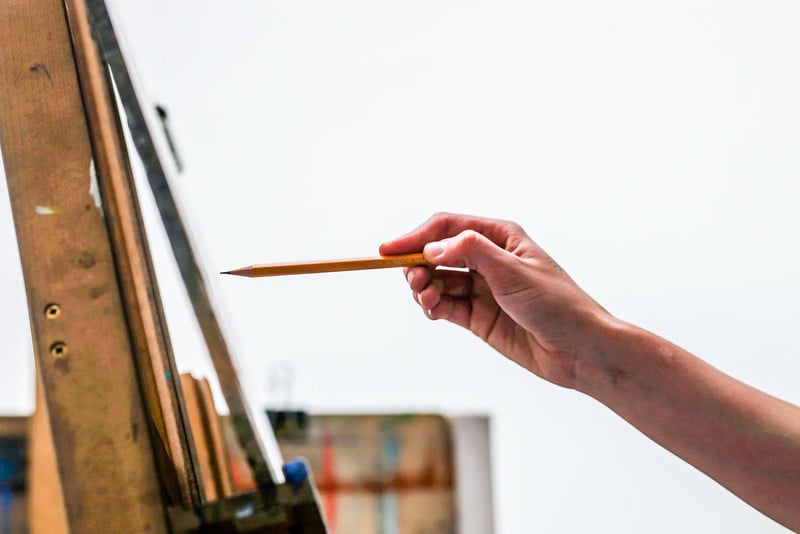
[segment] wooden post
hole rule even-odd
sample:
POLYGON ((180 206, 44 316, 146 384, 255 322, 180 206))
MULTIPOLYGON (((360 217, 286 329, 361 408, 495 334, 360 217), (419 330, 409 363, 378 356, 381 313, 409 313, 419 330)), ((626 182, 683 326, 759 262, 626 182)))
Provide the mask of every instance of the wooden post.
POLYGON ((48 408, 68 524, 72 532, 167 532, 163 502, 164 498, 154 460, 148 419, 140 386, 100 195, 85 114, 63 3, 58 0, 0 0, 0 139, 28 301, 34 349, 48 408))
POLYGON ((65 534, 69 532, 65 512, 62 492, 54 446, 44 394, 40 378, 36 379, 36 408, 28 423, 27 478, 27 490, 28 526, 31 534, 65 534))
POLYGON ((132 173, 117 111, 107 74, 96 44, 92 39, 85 0, 64 0, 93 149, 99 189, 102 197, 116 269, 131 338, 156 445, 156 462, 171 503, 194 507, 202 502, 201 494, 202 480, 198 475, 191 431, 184 410, 178 371, 172 351, 132 173))

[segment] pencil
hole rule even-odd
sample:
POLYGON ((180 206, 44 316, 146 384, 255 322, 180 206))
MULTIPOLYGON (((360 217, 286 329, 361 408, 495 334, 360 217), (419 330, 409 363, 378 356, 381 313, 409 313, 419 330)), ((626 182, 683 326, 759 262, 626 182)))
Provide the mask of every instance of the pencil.
POLYGON ((280 263, 253 265, 219 273, 251 277, 261 277, 348 271, 386 268, 419 265, 428 265, 421 253, 399 255, 332 260, 322 260, 292 263, 280 263))

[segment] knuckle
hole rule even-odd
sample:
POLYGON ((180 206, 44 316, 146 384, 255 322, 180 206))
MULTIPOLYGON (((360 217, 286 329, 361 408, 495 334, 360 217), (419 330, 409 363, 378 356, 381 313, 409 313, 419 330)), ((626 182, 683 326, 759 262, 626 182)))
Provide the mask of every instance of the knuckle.
POLYGON ((444 212, 437 212, 431 216, 426 224, 429 227, 437 234, 446 234, 452 218, 452 216, 450 213, 444 212))
POLYGON ((450 214, 446 212, 436 212, 429 218, 429 222, 433 224, 444 224, 450 218, 450 214))
POLYGON ((515 222, 511 221, 506 221, 506 224, 510 232, 516 234, 525 234, 525 232, 521 225, 515 222))
POLYGON ((481 234, 474 230, 464 230, 460 235, 458 240, 463 246, 467 248, 471 248, 475 246, 482 238, 481 234))

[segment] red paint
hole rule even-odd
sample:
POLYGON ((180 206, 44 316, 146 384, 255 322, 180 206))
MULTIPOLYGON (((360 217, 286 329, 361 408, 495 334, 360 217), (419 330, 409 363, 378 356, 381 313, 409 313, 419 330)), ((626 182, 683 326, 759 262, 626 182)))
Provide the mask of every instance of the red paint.
MULTIPOLYGON (((333 441, 330 433, 323 429, 321 440, 321 478, 324 484, 335 488, 336 475, 335 477, 335 456, 333 448, 333 441)), ((324 512, 327 524, 332 534, 335 534, 338 504, 337 491, 326 492, 323 498, 323 504, 324 512)))

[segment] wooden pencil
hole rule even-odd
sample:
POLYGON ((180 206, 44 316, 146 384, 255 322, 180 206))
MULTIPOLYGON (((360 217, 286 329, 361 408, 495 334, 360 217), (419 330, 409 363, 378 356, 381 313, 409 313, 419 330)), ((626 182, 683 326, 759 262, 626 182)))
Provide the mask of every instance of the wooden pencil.
POLYGON ((420 265, 427 265, 422 253, 400 255, 332 260, 324 260, 290 263, 280 263, 253 265, 220 273, 250 277, 261 277, 319 273, 374 269, 420 265))

